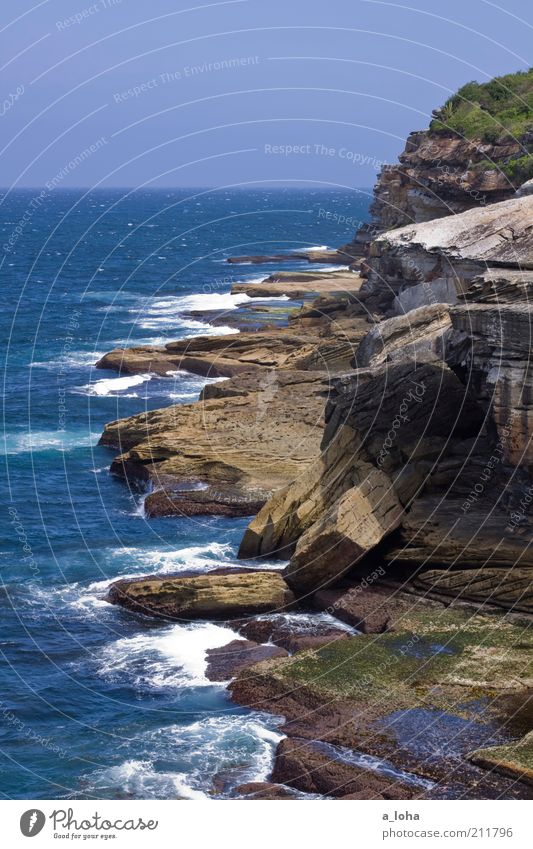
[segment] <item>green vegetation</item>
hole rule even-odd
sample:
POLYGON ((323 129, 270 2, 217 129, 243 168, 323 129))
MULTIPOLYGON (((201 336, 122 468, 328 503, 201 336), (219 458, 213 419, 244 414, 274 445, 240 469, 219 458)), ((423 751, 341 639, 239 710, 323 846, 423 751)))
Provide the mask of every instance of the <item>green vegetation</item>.
POLYGON ((286 689, 301 688, 321 699, 347 699, 367 705, 372 701, 387 713, 392 693, 396 709, 413 707, 421 703, 460 713, 454 693, 459 687, 461 703, 508 690, 520 689, 533 674, 533 640, 527 638, 522 627, 510 624, 502 617, 472 616, 461 610, 432 610, 411 612, 402 620, 402 630, 378 635, 363 635, 339 641, 320 649, 299 652, 291 657, 267 662, 247 672, 255 675, 260 668, 265 670, 286 689))
POLYGON ((480 172, 497 171, 503 173, 508 179, 511 184, 518 186, 533 178, 533 145, 525 145, 529 152, 523 156, 496 163, 486 159, 473 165, 473 171, 480 172))
POLYGON ((486 142, 492 142, 504 138, 520 139, 528 130, 533 130, 533 68, 527 71, 510 74, 496 78, 487 83, 470 82, 463 86, 457 93, 447 100, 443 107, 438 111, 430 125, 430 130, 436 134, 446 134, 454 132, 468 139, 478 138, 486 142))
POLYGON ((533 732, 522 739, 509 745, 477 750, 468 756, 470 761, 484 767, 509 775, 533 784, 533 732))

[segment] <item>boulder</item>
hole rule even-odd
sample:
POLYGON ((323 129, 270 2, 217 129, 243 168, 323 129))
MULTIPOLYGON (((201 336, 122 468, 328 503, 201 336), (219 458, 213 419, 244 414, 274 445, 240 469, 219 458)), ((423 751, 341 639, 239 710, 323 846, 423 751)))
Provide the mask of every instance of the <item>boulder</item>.
POLYGON ((361 484, 348 490, 331 508, 300 537, 289 565, 283 573, 287 582, 300 596, 327 586, 337 581, 386 536, 399 525, 403 510, 390 480, 386 474, 377 469, 372 469, 361 484))
POLYGON ((207 573, 190 576, 148 576, 140 578, 120 580, 110 585, 107 601, 145 614, 168 618, 190 620, 204 619, 225 620, 269 612, 281 611, 291 608, 294 603, 294 597, 279 573, 274 571, 253 571, 245 572, 226 570, 223 574, 207 573))

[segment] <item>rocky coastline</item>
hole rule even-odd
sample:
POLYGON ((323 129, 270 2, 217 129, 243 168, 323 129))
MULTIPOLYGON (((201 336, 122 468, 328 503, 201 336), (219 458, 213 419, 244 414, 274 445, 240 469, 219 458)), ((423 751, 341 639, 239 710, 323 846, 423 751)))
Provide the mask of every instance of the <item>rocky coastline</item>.
MULTIPOLYGON (((238 787, 236 794, 249 799, 295 799, 304 794, 343 799, 470 798, 531 798, 533 782, 533 568, 531 504, 533 500, 533 372, 530 364, 533 278, 533 196, 504 173, 503 165, 520 156, 527 139, 467 139, 431 130, 411 134, 398 165, 384 168, 376 187, 371 221, 340 249, 301 258, 349 266, 332 272, 275 272, 259 283, 237 284, 232 291, 252 298, 232 316, 238 334, 185 339, 162 346, 114 350, 103 357, 97 367, 131 374, 182 370, 220 380, 207 385, 196 403, 155 410, 108 424, 100 442, 117 452, 110 471, 146 491, 146 516, 249 516, 239 553, 244 568, 120 580, 110 587, 108 600, 139 615, 184 621, 226 621, 243 638, 207 653, 207 676, 227 682, 234 702, 285 717, 270 781, 238 787), (275 308, 261 299, 286 296, 275 308), (261 568, 266 561, 280 561, 279 568, 261 568)), ((229 262, 278 263, 279 256, 230 258, 229 262)))

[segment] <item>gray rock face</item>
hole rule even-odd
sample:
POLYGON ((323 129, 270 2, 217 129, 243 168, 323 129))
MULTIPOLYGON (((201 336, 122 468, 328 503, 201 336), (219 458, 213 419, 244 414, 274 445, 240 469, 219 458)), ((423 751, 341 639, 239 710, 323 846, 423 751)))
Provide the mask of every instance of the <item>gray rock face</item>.
POLYGON ((362 226, 346 249, 355 256, 365 256, 370 242, 381 232, 401 227, 405 225, 433 220, 511 198, 514 194, 516 187, 499 168, 499 164, 523 155, 524 149, 520 140, 487 143, 477 139, 462 139, 452 134, 446 136, 428 131, 411 132, 398 164, 383 166, 374 190, 374 202, 371 208, 372 221, 362 226), (486 167, 487 160, 495 164, 493 169, 475 167, 482 164, 486 167))
POLYGON ((507 267, 521 271, 533 267, 533 195, 469 210, 460 214, 387 232, 373 241, 367 263, 367 279, 361 290, 366 304, 382 313, 397 311, 402 302, 409 307, 409 290, 417 287, 415 303, 422 298, 426 302, 438 302, 443 296, 443 288, 449 293, 447 300, 452 303, 463 294, 474 279, 487 271, 489 267, 507 267))
POLYGON ((327 422, 321 460, 299 479, 269 500, 251 523, 243 539, 240 555, 246 557, 264 555, 293 556, 284 574, 288 582, 299 595, 322 588, 334 582, 399 526, 404 508, 418 491, 431 484, 433 475, 443 473, 437 461, 447 447, 479 434, 483 421, 483 413, 455 374, 441 361, 421 363, 408 361, 404 363, 382 364, 374 369, 360 370, 335 382, 326 413, 327 422))
POLYGON ((533 194, 533 178, 524 183, 517 189, 516 194, 517 197, 522 197, 527 196, 533 194))
POLYGON ((358 347, 354 365, 359 368, 379 366, 386 362, 414 360, 432 353, 438 358, 443 359, 446 339, 452 328, 449 307, 445 304, 439 303, 420 307, 398 317, 379 322, 365 336, 358 347))
POLYGON ((533 446, 531 438, 533 431, 533 376, 531 362, 531 350, 533 327, 533 304, 525 302, 515 302, 508 305, 478 303, 455 307, 450 311, 454 333, 450 338, 448 361, 466 370, 476 384, 478 396, 488 407, 502 444, 506 461, 513 465, 530 465, 533 461, 533 446))
MULTIPOLYGON (((375 547, 390 564, 410 564, 414 568, 448 565, 513 567, 533 565, 528 545, 533 523, 528 516, 533 502, 533 385, 531 364, 533 268, 533 196, 527 196, 390 232, 377 238, 371 245, 367 281, 360 290, 366 306, 388 315, 409 302, 401 297, 424 288, 429 304, 376 323, 362 340, 354 358, 355 371, 334 380, 326 411, 326 425, 320 461, 264 505, 245 534, 242 551, 248 556, 281 550, 292 557, 285 574, 292 588, 300 595, 333 583, 375 547), (442 293, 442 280, 455 291, 455 305, 431 301, 442 293)), ((478 581, 476 600, 488 595, 489 584, 478 581)))

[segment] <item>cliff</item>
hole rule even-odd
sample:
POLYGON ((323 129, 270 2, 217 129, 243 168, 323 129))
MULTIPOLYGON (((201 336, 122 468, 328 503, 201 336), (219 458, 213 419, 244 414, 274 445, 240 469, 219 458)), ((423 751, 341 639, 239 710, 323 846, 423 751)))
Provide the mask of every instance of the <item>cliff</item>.
POLYGON ((101 441, 122 451, 111 466, 119 475, 147 480, 156 488, 145 501, 148 515, 252 515, 238 551, 241 558, 289 560, 282 573, 232 569, 232 575, 127 578, 110 589, 109 601, 151 615, 222 618, 264 615, 235 625, 245 639, 232 641, 213 676, 238 673, 230 688, 235 701, 285 715, 287 739, 279 746, 271 784, 242 786, 245 798, 291 798, 286 787, 341 798, 524 798, 531 778, 530 702, 533 683, 531 647, 525 631, 533 613, 533 373, 531 362, 533 271, 533 200, 529 151, 532 72, 506 77, 483 86, 468 84, 437 113, 428 131, 411 135, 398 165, 383 170, 376 189, 372 220, 343 251, 365 255, 359 273, 320 275, 278 274, 244 289, 254 299, 267 292, 302 296, 301 307, 286 314, 286 327, 268 325, 268 315, 247 305, 239 336, 183 340, 162 347, 112 351, 98 365, 132 372, 184 368, 199 374, 230 377, 224 383, 207 386, 198 403, 155 411, 109 424, 101 441), (298 610, 324 611, 360 634, 298 627, 298 610), (280 611, 290 609, 291 626, 280 611))
MULTIPOLYGON (((350 373, 332 381, 320 464, 270 498, 248 528, 241 547, 242 555, 292 555, 285 578, 298 593, 309 594, 339 580, 376 547, 391 569, 408 562, 413 574, 431 567, 462 567, 462 595, 480 597, 469 588, 468 568, 489 568, 484 597, 499 605, 531 610, 533 565, 529 544, 532 526, 527 507, 533 493, 532 462, 533 397, 530 360, 531 334, 530 273, 524 270, 533 262, 533 197, 527 196, 385 233, 370 245, 369 274, 360 291, 365 308, 392 315, 369 330, 357 349, 350 373), (511 569, 517 564, 525 570, 520 576, 521 594, 500 592, 494 567, 511 569)), ((431 572, 435 592, 457 593, 458 581, 444 581, 438 572, 431 572)), ((505 572, 505 580, 511 588, 514 575, 505 572)))
POLYGON ((361 228, 352 241, 340 249, 357 256, 365 255, 372 239, 381 232, 414 223, 420 223, 511 198, 519 186, 533 177, 531 154, 533 150, 533 72, 511 74, 484 84, 470 83, 464 86, 435 113, 429 129, 411 133, 397 164, 384 166, 376 184, 370 223, 361 228))

